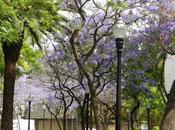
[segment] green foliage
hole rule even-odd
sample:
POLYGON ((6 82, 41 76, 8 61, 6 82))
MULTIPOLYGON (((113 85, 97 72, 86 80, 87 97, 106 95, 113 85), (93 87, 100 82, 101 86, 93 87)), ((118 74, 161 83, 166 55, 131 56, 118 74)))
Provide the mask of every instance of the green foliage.
POLYGON ((158 126, 157 126, 153 128, 151 129, 153 130, 160 130, 158 126))
MULTIPOLYGON (((32 43, 33 47, 35 43, 41 48, 40 41, 40 39, 45 32, 47 31, 51 31, 54 26, 56 30, 56 23, 60 21, 60 17, 57 13, 59 6, 60 1, 46 0, 18 0, 8 1, 0 0, 0 43, 7 44, 15 44, 19 42, 28 43, 32 43)), ((20 73, 22 67, 23 73, 24 73, 28 72, 32 70, 40 70, 41 66, 37 60, 41 58, 42 54, 37 51, 32 49, 29 45, 24 45, 21 51, 21 56, 20 56, 17 68, 17 74, 21 74, 20 73)), ((1 54, 0 61, 0 72, 2 75, 4 68, 4 63, 3 59, 2 54, 1 54)), ((0 52, 2 52, 2 50, 0 50, 0 52)))
MULTIPOLYGON (((126 68, 122 69, 125 71, 126 77, 125 75, 127 81, 129 81, 126 87, 123 91, 122 95, 123 99, 123 113, 130 112, 132 109, 136 104, 136 100, 138 100, 141 104, 141 105, 136 114, 137 116, 137 120, 140 121, 146 121, 147 119, 147 105, 151 103, 151 111, 150 116, 151 114, 151 120, 154 126, 155 125, 159 125, 164 111, 165 105, 162 95, 161 87, 162 88, 163 87, 161 81, 162 83, 162 79, 163 59, 163 54, 156 45, 145 45, 141 47, 144 51, 144 49, 148 51, 147 54, 143 54, 128 60, 126 68), (152 81, 151 80, 155 81, 155 84, 148 84, 148 83, 144 81, 144 79, 148 80, 152 81), (142 91, 141 87, 141 83, 148 91, 146 92, 142 91), (134 87, 129 85, 134 84, 135 89, 134 87), (140 75, 136 72, 141 72, 140 75)), ((127 119, 127 114, 124 114, 125 120, 127 119)))
MULTIPOLYGON (((24 44, 21 51, 21 55, 18 62, 17 67, 17 76, 21 75, 23 73, 28 73, 34 70, 38 70, 37 71, 41 70, 41 65, 39 61, 39 59, 44 55, 40 52, 35 50, 32 50, 34 49, 25 43, 31 43, 32 43, 34 47, 35 42, 41 49, 40 40, 40 39, 45 32, 50 31, 54 28, 56 31, 57 29, 57 24, 60 20, 60 18, 56 11, 58 11, 61 0, 53 1, 55 0, 18 0, 8 1, 0 0, 0 42, 2 45, 5 44, 15 44, 23 42, 24 44)), ((0 50, 0 72, 1 76, 3 74, 4 66, 4 61, 2 53, 2 50, 0 50)))
POLYGON ((37 29, 46 30, 51 29, 52 26, 55 21, 58 17, 57 13, 58 9, 55 5, 53 0, 47 1, 49 0, 36 0, 38 1, 32 0, 14 0, 13 3, 12 3, 15 8, 17 8, 17 14, 20 15, 20 18, 27 21, 29 25, 31 28, 35 28, 36 27, 37 29))
MULTIPOLYGON (((37 71, 37 72, 41 71, 43 66, 42 65, 40 61, 43 56, 43 53, 42 52, 38 50, 34 50, 29 44, 24 44, 22 48, 20 57, 18 62, 18 66, 20 69, 21 67, 23 71, 21 72, 24 73, 28 73, 32 71, 37 71)), ((20 71, 17 72, 21 73, 20 71)))
POLYGON ((126 3, 122 1, 118 2, 116 2, 113 0, 109 0, 108 2, 108 6, 111 7, 113 7, 111 8, 117 11, 120 11, 127 8, 127 4, 126 3))
POLYGON ((115 128, 109 128, 109 130, 115 130, 115 128))
MULTIPOLYGON (((56 5, 55 1, 51 0, 16 0, 10 1, 8 4, 6 1, 0 0, 0 38, 0 42, 4 43, 4 41, 9 44, 10 43, 16 43, 24 38, 23 33, 26 31, 30 32, 33 37, 37 43, 39 39, 36 34, 38 31, 43 33, 46 31, 51 31, 54 25, 54 28, 56 24, 60 19, 60 18, 57 13, 59 7, 60 6, 56 5)), ((24 33, 28 36, 30 34, 28 33, 24 33)), ((31 39, 32 43, 34 40, 31 39)), ((59 0, 58 3, 60 2, 59 0)))
POLYGON ((0 13, 0 39, 3 41, 8 41, 10 43, 14 41, 15 41, 19 40, 19 36, 17 35, 19 35, 20 27, 21 24, 17 17, 16 13, 12 6, 10 6, 7 4, 2 0, 0 0, 0 10, 1 8, 0 13))

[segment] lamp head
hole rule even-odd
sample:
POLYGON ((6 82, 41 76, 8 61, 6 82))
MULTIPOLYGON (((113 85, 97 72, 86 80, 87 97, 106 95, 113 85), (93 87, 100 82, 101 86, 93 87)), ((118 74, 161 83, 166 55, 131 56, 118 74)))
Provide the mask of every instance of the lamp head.
POLYGON ((114 26, 112 31, 115 38, 118 38, 125 39, 127 35, 127 28, 126 24, 122 21, 119 22, 114 25, 114 26))
POLYGON ((151 108, 151 104, 148 104, 147 107, 149 110, 151 108))
POLYGON ((28 98, 28 101, 31 101, 32 99, 31 94, 28 98))

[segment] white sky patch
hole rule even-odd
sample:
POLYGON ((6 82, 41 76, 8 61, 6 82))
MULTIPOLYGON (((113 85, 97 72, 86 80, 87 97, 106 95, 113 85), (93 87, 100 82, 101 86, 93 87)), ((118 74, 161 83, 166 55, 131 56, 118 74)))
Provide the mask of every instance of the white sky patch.
MULTIPOLYGON (((96 12, 98 11, 96 10, 99 10, 94 4, 92 0, 89 1, 89 3, 88 1, 84 7, 84 11, 88 14, 86 15, 92 15, 96 12)), ((72 12, 66 11, 58 11, 59 15, 60 13, 61 15, 71 19, 76 15, 80 15, 72 12)), ((95 2, 98 6, 103 8, 107 3, 107 0, 94 0, 95 2)))
MULTIPOLYGON (((85 11, 88 15, 92 15, 98 11, 99 10, 94 4, 92 0, 88 2, 86 8, 85 6, 85 11)), ((94 0, 95 2, 98 6, 103 8, 107 3, 107 0, 94 0)))

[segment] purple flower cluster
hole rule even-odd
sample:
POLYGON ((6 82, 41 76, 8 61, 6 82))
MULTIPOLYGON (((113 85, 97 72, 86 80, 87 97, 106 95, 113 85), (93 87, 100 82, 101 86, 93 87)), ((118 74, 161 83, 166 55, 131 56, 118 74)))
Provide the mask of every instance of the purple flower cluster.
POLYGON ((158 11, 160 7, 155 5, 151 5, 147 7, 147 10, 153 12, 158 11))

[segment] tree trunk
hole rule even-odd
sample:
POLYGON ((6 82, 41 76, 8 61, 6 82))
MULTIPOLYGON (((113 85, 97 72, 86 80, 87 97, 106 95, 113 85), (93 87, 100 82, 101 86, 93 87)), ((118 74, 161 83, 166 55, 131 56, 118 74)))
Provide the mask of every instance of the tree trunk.
POLYGON ((96 128, 96 130, 100 130, 100 122, 99 124, 100 120, 99 122, 98 108, 97 103, 95 99, 92 100, 92 105, 93 109, 92 107, 94 113, 94 117, 96 128))
POLYGON ((103 130, 108 130, 108 112, 105 108, 105 110, 103 110, 103 130))
POLYGON ((92 107, 93 109, 92 105, 92 102, 90 102, 90 130, 92 130, 93 126, 93 114, 92 107))
POLYGON ((60 122, 57 116, 54 115, 55 118, 58 126, 59 128, 59 130, 62 130, 60 122))
POLYGON ((131 130, 134 130, 134 115, 137 110, 140 106, 140 102, 138 100, 136 101, 137 103, 134 107, 131 112, 131 130))
POLYGON ((63 130, 66 130, 66 126, 67 122, 66 118, 67 108, 65 108, 63 115, 63 130))
POLYGON ((168 102, 167 102, 163 118, 161 125, 161 130, 175 130, 175 115, 174 117, 175 113, 175 79, 171 88, 170 94, 168 96, 168 102))
POLYGON ((19 57, 20 49, 21 51, 22 44, 16 43, 11 44, 7 45, 7 43, 4 43, 2 49, 3 47, 4 59, 5 63, 4 80, 3 98, 3 104, 2 121, 1 130, 13 130, 13 105, 14 91, 14 87, 16 75, 16 63, 19 57))
POLYGON ((80 106, 80 110, 81 122, 81 126, 82 130, 85 130, 85 121, 84 116, 85 118, 84 113, 84 109, 85 111, 84 107, 85 107, 83 103, 83 106, 80 106))

